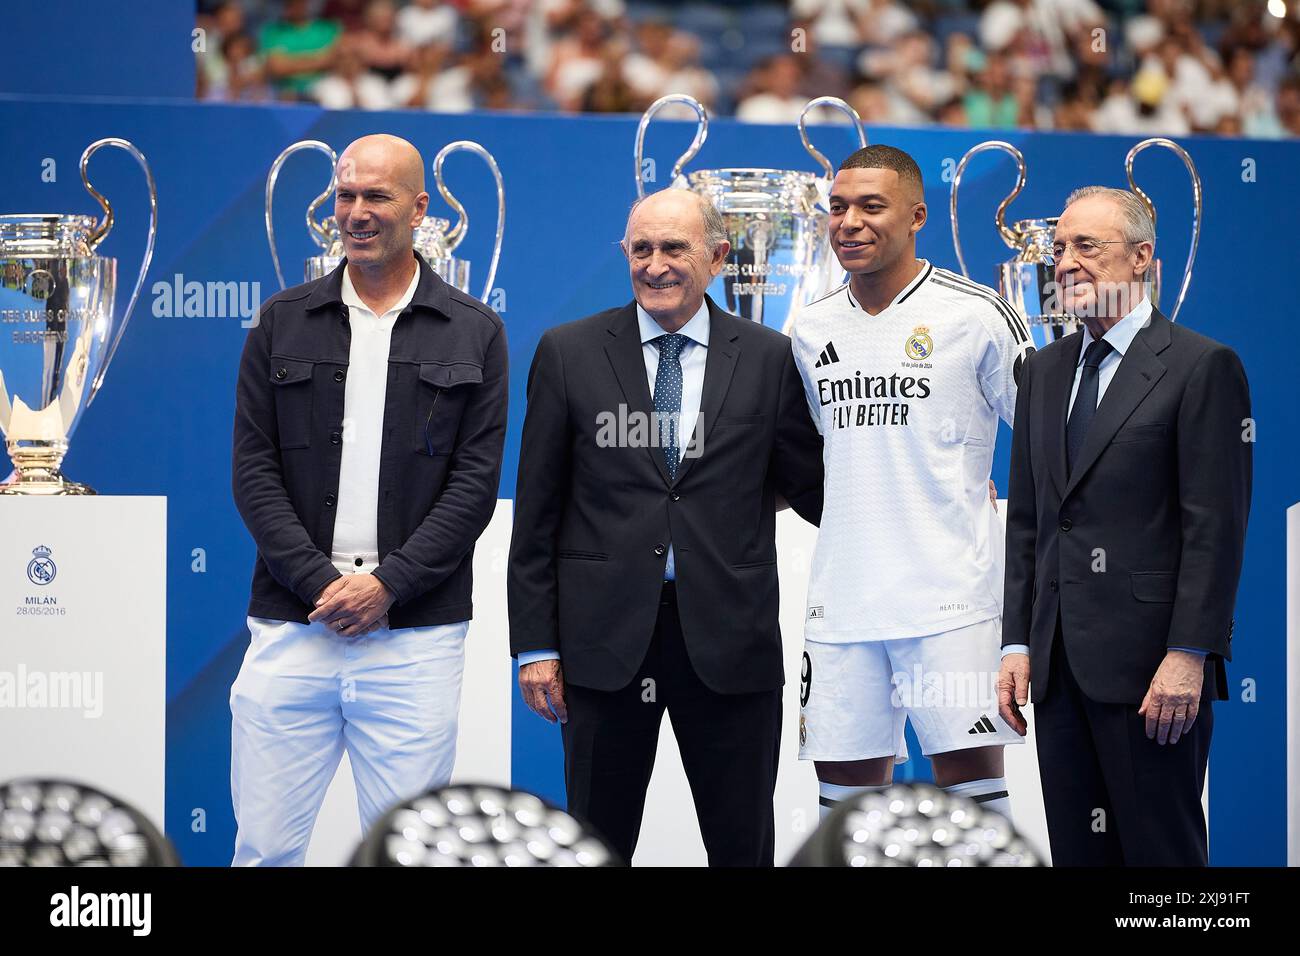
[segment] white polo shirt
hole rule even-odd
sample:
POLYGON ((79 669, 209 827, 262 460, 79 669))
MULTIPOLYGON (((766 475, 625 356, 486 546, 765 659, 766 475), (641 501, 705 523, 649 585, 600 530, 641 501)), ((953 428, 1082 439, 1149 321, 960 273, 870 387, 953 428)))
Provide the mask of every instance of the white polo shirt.
POLYGON ((341 461, 332 552, 332 560, 341 573, 370 572, 378 565, 377 515, 381 451, 391 332, 399 314, 408 306, 418 285, 420 273, 418 267, 402 297, 380 317, 360 300, 345 266, 340 297, 348 309, 351 338, 345 392, 341 461))

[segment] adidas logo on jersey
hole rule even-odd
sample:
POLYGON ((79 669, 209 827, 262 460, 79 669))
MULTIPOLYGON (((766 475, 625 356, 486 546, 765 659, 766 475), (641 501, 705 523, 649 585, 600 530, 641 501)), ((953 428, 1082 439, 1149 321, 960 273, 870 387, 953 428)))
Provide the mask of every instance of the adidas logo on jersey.
POLYGON ((995 727, 987 715, 983 715, 968 732, 970 735, 996 733, 997 732, 995 727))
POLYGON ((840 358, 836 352, 832 342, 828 342, 820 354, 819 358, 814 367, 818 368, 839 362, 840 358))

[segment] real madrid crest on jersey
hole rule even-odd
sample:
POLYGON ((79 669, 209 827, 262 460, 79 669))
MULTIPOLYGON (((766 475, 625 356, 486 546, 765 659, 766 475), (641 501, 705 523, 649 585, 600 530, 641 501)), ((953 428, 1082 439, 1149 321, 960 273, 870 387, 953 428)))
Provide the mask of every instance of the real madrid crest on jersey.
POLYGON ((917 361, 927 360, 932 356, 934 345, 927 326, 922 325, 916 327, 906 341, 905 346, 905 352, 908 358, 917 361))
POLYGON ((53 581, 57 573, 57 568, 50 556, 52 552, 48 547, 41 545, 32 550, 34 556, 27 566, 27 576, 32 583, 39 585, 48 585, 53 581))

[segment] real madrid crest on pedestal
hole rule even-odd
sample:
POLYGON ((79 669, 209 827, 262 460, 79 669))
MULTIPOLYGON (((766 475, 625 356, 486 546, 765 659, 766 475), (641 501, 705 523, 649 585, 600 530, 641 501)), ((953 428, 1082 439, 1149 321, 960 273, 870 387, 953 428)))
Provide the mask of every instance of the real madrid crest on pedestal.
POLYGON ((39 545, 33 551, 33 557, 27 566, 27 577, 34 584, 43 586, 51 583, 57 574, 57 568, 51 557, 52 553, 51 549, 43 545, 39 545))

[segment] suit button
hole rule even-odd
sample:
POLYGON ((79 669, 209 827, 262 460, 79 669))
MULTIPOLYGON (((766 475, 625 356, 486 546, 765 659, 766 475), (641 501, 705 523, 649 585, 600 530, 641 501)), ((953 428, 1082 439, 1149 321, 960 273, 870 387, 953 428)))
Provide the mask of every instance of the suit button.
POLYGON ((331 434, 331 443, 336 445, 341 443, 341 436, 339 432, 335 432, 331 434))
POLYGON ((1059 527, 1062 532, 1069 532, 1072 527, 1072 523, 1070 519, 1066 518, 1061 521, 1059 527))
POLYGON ((679 501, 681 497, 680 494, 674 492, 670 494, 670 500, 675 501, 673 502, 679 501))
POLYGON ((663 544, 658 544, 654 549, 654 554, 657 556, 663 556, 666 552, 666 548, 663 544))
POLYGON ((354 559, 354 563, 357 568, 363 566, 363 559, 359 556, 354 559))
POLYGON ((1052 592, 1058 592, 1058 582, 1054 579, 1049 582, 1049 587, 1052 592))
POLYGON ((336 499, 334 494, 329 494, 324 498, 324 503, 326 507, 333 507, 335 503, 336 499))
POLYGON ((282 380, 286 378, 288 373, 286 367, 279 367, 275 373, 275 378, 278 380, 282 380))
POLYGON ((343 382, 345 379, 345 371, 342 369, 337 369, 334 374, 334 381, 339 382, 343 382))

